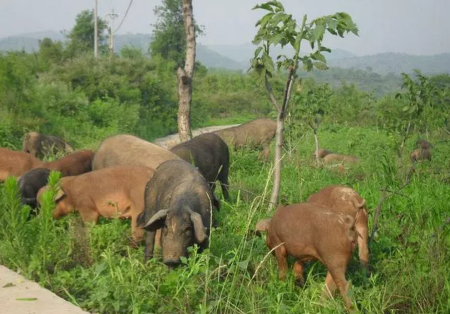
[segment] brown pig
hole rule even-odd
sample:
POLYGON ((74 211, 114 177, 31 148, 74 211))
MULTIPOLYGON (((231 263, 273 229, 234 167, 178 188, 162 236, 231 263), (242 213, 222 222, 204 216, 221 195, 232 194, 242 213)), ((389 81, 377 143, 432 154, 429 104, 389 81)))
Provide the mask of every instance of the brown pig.
POLYGON ((63 177, 68 176, 74 176, 82 174, 88 172, 92 170, 91 164, 94 157, 94 153, 90 150, 81 150, 61 158, 52 162, 47 162, 39 167, 45 168, 56 171, 60 171, 63 177))
POLYGON ((416 146, 417 148, 428 149, 432 148, 434 146, 431 143, 423 139, 418 139, 416 142, 416 146))
POLYGON ((268 160, 270 153, 270 142, 275 137, 276 133, 277 122, 275 120, 264 118, 259 118, 235 127, 228 128, 216 131, 214 133, 221 137, 231 148, 237 149, 241 149, 246 146, 250 148, 262 148, 261 156, 266 160, 268 160))
POLYGON ((323 158, 324 163, 341 162, 359 163, 359 159, 357 157, 349 155, 333 153, 330 153, 323 157, 323 158))
POLYGON ((20 176, 24 173, 33 168, 42 166, 42 162, 36 158, 27 153, 16 151, 11 150, 6 148, 0 148, 0 182, 4 182, 8 176, 20 176))
MULTIPOLYGON (((318 151, 318 156, 319 158, 323 158, 327 155, 332 154, 332 152, 331 151, 326 149, 320 148, 318 151)), ((314 151, 313 155, 315 158, 316 154, 316 151, 314 151)))
POLYGON ((413 153, 411 153, 410 157, 412 162, 416 162, 420 160, 427 160, 431 161, 431 156, 432 158, 431 151, 428 149, 419 148, 419 149, 414 150, 413 153))
POLYGON ((358 233, 358 243, 359 257, 361 264, 365 269, 367 267, 369 259, 368 240, 368 215, 366 207, 366 201, 360 197, 360 195, 353 189, 345 186, 337 185, 333 185, 326 187, 308 197, 307 202, 322 205, 328 207, 333 211, 352 216, 355 220, 355 228, 358 233))
POLYGON ((303 283, 303 263, 313 260, 319 260, 327 267, 328 271, 325 281, 328 293, 333 294, 338 287, 349 312, 352 307, 352 303, 348 295, 349 284, 345 277, 346 268, 351 258, 351 254, 356 245, 356 233, 354 229, 354 220, 351 216, 339 213, 321 205, 310 203, 304 203, 285 206, 279 206, 272 218, 259 221, 256 227, 258 232, 267 231, 266 242, 269 249, 273 251, 276 257, 279 270, 279 276, 281 280, 285 279, 288 268, 287 255, 293 256, 296 260, 293 271, 298 282, 303 283))
MULTIPOLYGON (((56 219, 71 212, 78 211, 83 221, 88 222, 96 222, 100 216, 108 218, 118 217, 119 218, 131 218, 132 222, 132 237, 134 241, 138 241, 142 239, 144 234, 144 230, 137 226, 137 218, 144 208, 144 192, 147 183, 154 173, 152 169, 144 167, 130 167, 118 166, 90 172, 77 176, 65 177, 60 180, 60 186, 57 191, 55 202, 56 206, 53 212, 53 218, 56 219)), ((38 201, 40 202, 42 197, 42 193, 48 189, 48 185, 38 191, 38 201)))

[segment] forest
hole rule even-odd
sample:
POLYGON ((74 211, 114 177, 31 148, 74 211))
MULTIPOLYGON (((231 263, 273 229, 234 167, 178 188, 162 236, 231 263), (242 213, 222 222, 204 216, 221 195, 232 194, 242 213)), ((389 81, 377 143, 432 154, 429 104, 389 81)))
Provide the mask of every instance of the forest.
MULTIPOLYGON (((300 203, 325 186, 339 184, 353 187, 366 201, 369 216, 370 258, 368 274, 361 270, 357 254, 353 254, 346 276, 352 285, 352 296, 360 313, 447 313, 450 309, 450 130, 450 77, 448 73, 426 75, 418 71, 396 77, 361 71, 331 68, 327 70, 314 69, 311 73, 299 68, 286 117, 280 197, 280 204, 300 203), (321 148, 358 157, 359 163, 325 165, 312 156, 316 147, 315 132, 321 148), (432 142, 432 160, 411 161, 410 154, 415 150, 418 138, 432 142), (352 75, 358 77, 356 84, 347 82, 352 75)), ((218 188, 216 193, 222 204, 217 216, 218 226, 212 229, 209 247, 200 254, 197 247, 190 248, 190 254, 181 267, 171 270, 155 258, 144 262, 144 246, 130 247, 130 221, 118 219, 102 219, 95 226, 85 227, 76 212, 58 220, 52 220, 53 203, 49 197, 35 214, 29 206, 21 206, 16 179, 10 177, 0 187, 0 263, 23 274, 67 300, 92 313, 334 313, 346 311, 341 296, 324 300, 322 296, 326 267, 319 262, 308 263, 305 269, 306 282, 303 288, 296 287, 293 276, 289 273, 286 281, 279 280, 276 260, 268 251, 264 239, 255 235, 255 226, 258 221, 272 216, 274 210, 268 211, 274 165, 273 156, 276 142, 272 140, 270 161, 262 160, 257 149, 230 150, 230 201, 226 201, 218 188)), ((0 53, 0 147, 21 151, 24 134, 31 131, 60 136, 77 148, 95 150, 106 137, 118 134, 132 134, 149 141, 177 132, 178 101, 176 68, 184 57, 184 48, 165 46, 167 36, 178 37, 164 32, 163 23, 155 32, 149 55, 134 47, 126 46, 111 56, 106 45, 106 24, 99 23, 100 37, 100 56, 96 59, 92 53, 93 11, 82 11, 65 41, 40 40, 38 52, 15 51, 0 53)), ((191 124, 193 129, 208 126, 238 124, 262 117, 277 119, 277 113, 267 93, 266 86, 254 73, 213 69, 196 62, 192 88, 191 124)), ((281 69, 270 76, 274 95, 283 95, 288 71, 281 69)), ((56 172, 50 176, 50 185, 55 186, 60 178, 56 172)), ((50 154, 44 160, 49 161, 62 157, 50 154)))

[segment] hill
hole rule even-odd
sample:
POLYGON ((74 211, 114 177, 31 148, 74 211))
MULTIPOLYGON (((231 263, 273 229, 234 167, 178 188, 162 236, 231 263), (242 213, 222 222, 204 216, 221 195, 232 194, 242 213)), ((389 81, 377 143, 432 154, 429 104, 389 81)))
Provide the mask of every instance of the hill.
POLYGON ((330 60, 329 65, 335 67, 346 69, 357 69, 371 71, 384 75, 391 73, 398 74, 403 72, 407 73, 411 73, 414 69, 418 69, 424 73, 427 74, 450 73, 450 53, 446 53, 437 55, 425 56, 419 56, 400 53, 383 53, 381 54, 330 60))
MULTIPOLYGON (((64 41, 65 39, 64 34, 52 31, 45 31, 1 38, 0 39, 0 51, 11 51, 24 50, 27 52, 39 51, 39 40, 47 37, 53 40, 64 41)), ((244 67, 239 63, 216 52, 211 50, 206 46, 199 44, 197 46, 197 59, 208 68, 218 68, 232 70, 240 70, 244 67)), ((115 51, 118 52, 125 46, 132 46, 141 49, 142 52, 147 53, 149 45, 152 39, 151 34, 132 34, 119 34, 115 36, 115 51)))

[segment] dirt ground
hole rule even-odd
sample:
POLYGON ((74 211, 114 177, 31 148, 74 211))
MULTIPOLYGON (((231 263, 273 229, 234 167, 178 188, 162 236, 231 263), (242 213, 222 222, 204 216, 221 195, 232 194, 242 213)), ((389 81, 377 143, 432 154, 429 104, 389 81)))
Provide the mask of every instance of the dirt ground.
POLYGON ((0 265, 0 314, 89 314, 76 306, 64 300, 48 290, 29 280, 5 267, 0 265))

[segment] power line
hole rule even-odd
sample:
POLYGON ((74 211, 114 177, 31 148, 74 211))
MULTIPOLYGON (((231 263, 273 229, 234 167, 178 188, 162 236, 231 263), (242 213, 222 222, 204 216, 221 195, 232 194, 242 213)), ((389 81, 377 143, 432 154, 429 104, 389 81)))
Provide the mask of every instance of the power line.
POLYGON ((123 18, 117 29, 116 28, 115 33, 119 30, 123 23, 126 17, 133 2, 133 0, 130 0, 130 2, 123 18))

